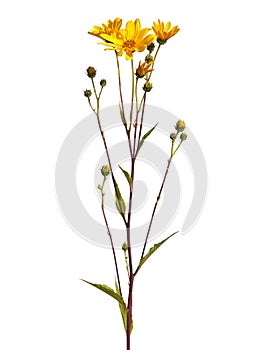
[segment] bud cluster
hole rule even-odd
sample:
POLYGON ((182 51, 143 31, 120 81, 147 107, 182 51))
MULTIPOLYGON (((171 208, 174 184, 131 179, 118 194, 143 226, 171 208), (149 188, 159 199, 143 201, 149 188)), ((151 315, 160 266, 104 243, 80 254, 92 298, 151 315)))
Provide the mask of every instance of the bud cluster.
POLYGON ((170 139, 174 142, 176 139, 178 134, 181 133, 180 135, 180 139, 181 141, 185 141, 187 138, 187 134, 182 132, 185 130, 185 122, 182 120, 178 120, 175 126, 175 130, 178 132, 174 133, 171 133, 170 135, 170 139))
MULTIPOLYGON (((86 69, 86 73, 88 77, 92 80, 93 88, 96 98, 101 98, 100 97, 100 95, 102 90, 106 85, 107 83, 105 79, 101 79, 100 82, 101 89, 100 94, 98 94, 97 94, 93 79, 97 76, 96 75, 97 72, 95 68, 91 66, 90 66, 86 69), (99 97, 97 96, 99 95, 99 97)), ((87 89, 84 92, 84 96, 88 98, 90 105, 91 103, 90 98, 92 94, 92 91, 87 89)))

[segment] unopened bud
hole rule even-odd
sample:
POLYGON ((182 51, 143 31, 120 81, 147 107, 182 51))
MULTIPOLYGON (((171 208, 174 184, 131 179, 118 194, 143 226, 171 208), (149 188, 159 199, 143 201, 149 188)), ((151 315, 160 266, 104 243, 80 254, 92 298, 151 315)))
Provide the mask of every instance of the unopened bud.
POLYGON ((180 136, 181 141, 183 141, 187 139, 187 134, 186 133, 182 133, 180 136))
POLYGON ((101 187, 103 186, 99 184, 97 187, 100 191, 104 188, 101 187))
POLYGON ((125 241, 122 246, 122 249, 125 253, 128 249, 128 245, 125 241))
POLYGON ((180 132, 184 131, 185 127, 185 122, 182 120, 178 120, 176 124, 175 129, 179 132, 180 132))
POLYGON ((145 58, 145 62, 149 64, 149 63, 153 62, 153 56, 150 54, 148 54, 145 58))
POLYGON ((101 87, 105 87, 106 85, 106 80, 104 79, 103 78, 100 82, 101 87))
POLYGON ((170 135, 170 139, 173 140, 175 140, 177 136, 177 134, 175 133, 171 133, 170 135))
POLYGON ((153 52, 155 48, 155 44, 153 43, 151 43, 151 44, 147 46, 147 51, 148 49, 149 53, 152 53, 153 52))
POLYGON ((88 98, 90 98, 90 97, 92 94, 91 90, 85 90, 84 92, 84 96, 88 98))
POLYGON ((152 83, 151 83, 148 81, 144 84, 143 89, 145 92, 150 92, 152 89, 152 83))
POLYGON ((87 68, 87 73, 88 77, 92 79, 93 78, 96 76, 96 72, 95 68, 90 66, 90 67, 87 68))
POLYGON ((104 165, 103 167, 102 165, 101 172, 104 177, 105 177, 109 175, 110 173, 110 167, 108 165, 104 165))

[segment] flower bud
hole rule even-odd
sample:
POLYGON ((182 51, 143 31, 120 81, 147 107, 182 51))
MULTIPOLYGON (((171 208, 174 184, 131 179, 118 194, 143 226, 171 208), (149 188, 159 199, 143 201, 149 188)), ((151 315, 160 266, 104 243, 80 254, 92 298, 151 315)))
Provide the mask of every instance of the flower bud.
POLYGON ((148 64, 153 62, 153 56, 150 54, 148 54, 145 58, 145 62, 148 63, 148 64))
POLYGON ((91 90, 85 90, 84 92, 84 96, 88 98, 90 98, 90 97, 92 94, 91 90))
POLYGON ((96 76, 96 72, 95 68, 90 66, 90 67, 87 68, 87 73, 88 77, 92 79, 93 78, 96 76))
POLYGON ((155 44, 153 43, 151 43, 151 44, 147 46, 147 51, 148 49, 149 53, 152 53, 153 52, 155 48, 155 44))
POLYGON ((182 133, 180 136, 181 141, 183 141, 187 139, 187 134, 186 133, 182 133))
POLYGON ((101 192, 103 188, 102 189, 102 185, 99 184, 97 187, 101 192))
POLYGON ((100 82, 101 87, 105 87, 106 85, 106 80, 104 79, 103 78, 100 82))
POLYGON ((179 132, 180 132, 184 131, 185 127, 185 122, 182 120, 178 120, 176 124, 175 129, 179 132))
POLYGON ((175 133, 171 133, 170 135, 170 139, 173 140, 175 140, 177 136, 177 134, 175 133))
POLYGON ((122 246, 122 249, 125 253, 128 249, 128 245, 125 241, 122 246))
POLYGON ((143 89, 145 92, 150 92, 152 89, 152 83, 151 83, 148 81, 144 84, 143 89))
POLYGON ((105 177, 109 175, 110 173, 110 167, 108 165, 104 165, 103 167, 102 165, 101 172, 104 177, 105 177))

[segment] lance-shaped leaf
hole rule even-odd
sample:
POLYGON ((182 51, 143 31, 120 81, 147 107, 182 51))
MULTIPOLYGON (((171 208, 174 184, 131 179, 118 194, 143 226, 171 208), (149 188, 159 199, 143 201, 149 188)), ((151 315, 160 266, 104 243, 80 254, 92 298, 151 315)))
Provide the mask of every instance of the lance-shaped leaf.
POLYGON ((116 293, 113 289, 106 285, 102 284, 98 284, 92 283, 86 280, 82 279, 81 280, 86 283, 87 283, 92 286, 102 291, 110 296, 119 302, 119 304, 121 304, 125 306, 125 303, 120 293, 116 293))
POLYGON ((156 250, 161 246, 168 240, 178 232, 179 231, 175 232, 162 241, 156 244, 154 244, 153 248, 152 246, 146 255, 142 258, 141 259, 137 269, 136 273, 139 271, 142 266, 156 250))
POLYGON ((127 123, 125 117, 124 112, 121 105, 119 103, 119 108, 121 119, 123 124, 126 125, 127 123))
MULTIPOLYGON (((119 303, 119 307, 121 314, 125 331, 126 333, 127 331, 127 308, 125 302, 121 303, 119 303)), ((120 291, 117 283, 115 279, 115 285, 116 291, 121 297, 120 292, 120 291)), ((132 332, 133 328, 133 319, 131 322, 130 333, 132 332)))
POLYGON ((147 137, 151 134, 158 124, 158 123, 153 127, 150 130, 144 134, 140 141, 137 149, 136 156, 138 155, 139 151, 141 148, 143 144, 147 137))
POLYGON ((129 184, 130 187, 132 184, 132 179, 129 173, 120 166, 119 167, 125 176, 129 184))
POLYGON ((122 196, 118 185, 115 179, 116 178, 113 178, 115 190, 115 201, 116 207, 120 214, 121 214, 125 215, 126 207, 125 203, 122 196))

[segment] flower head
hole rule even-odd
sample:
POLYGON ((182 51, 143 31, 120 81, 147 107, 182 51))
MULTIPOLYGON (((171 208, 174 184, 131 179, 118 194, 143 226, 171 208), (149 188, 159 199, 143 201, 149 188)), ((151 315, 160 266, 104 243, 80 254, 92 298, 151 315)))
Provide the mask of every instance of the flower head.
POLYGON ((137 77, 138 78, 142 78, 148 73, 153 71, 152 67, 151 69, 152 63, 143 62, 142 65, 140 60, 138 68, 136 69, 136 73, 135 73, 137 77))
POLYGON ((101 27, 97 26, 94 26, 92 30, 93 31, 87 32, 90 34, 98 37, 101 38, 101 34, 109 34, 107 35, 117 34, 119 31, 121 27, 122 23, 122 19, 118 18, 115 18, 113 21, 109 20, 108 19, 107 24, 102 24, 102 26, 101 27))
POLYGON ((158 19, 158 23, 153 22, 153 24, 152 28, 155 33, 157 37, 157 42, 162 45, 166 43, 166 41, 176 34, 180 29, 178 26, 175 26, 171 28, 171 22, 168 22, 165 24, 158 19))
POLYGON ((125 51, 126 59, 129 60, 133 59, 133 52, 140 52, 144 51, 147 47, 149 45, 156 39, 156 35, 152 34, 148 34, 150 28, 145 28, 141 29, 140 19, 136 19, 135 21, 127 21, 125 29, 121 29, 118 33, 106 34, 100 34, 100 37, 106 41, 100 44, 107 46, 106 50, 114 50, 118 52, 118 56, 122 56, 125 51))

